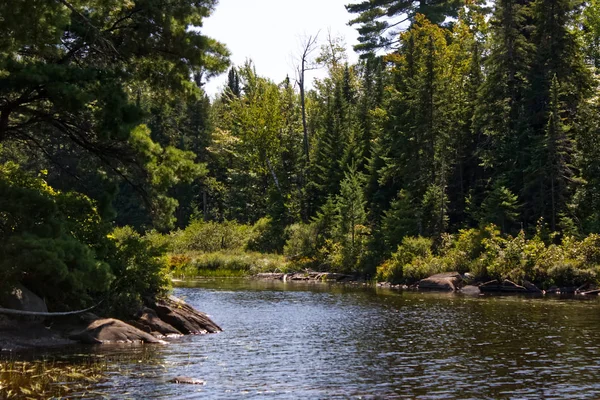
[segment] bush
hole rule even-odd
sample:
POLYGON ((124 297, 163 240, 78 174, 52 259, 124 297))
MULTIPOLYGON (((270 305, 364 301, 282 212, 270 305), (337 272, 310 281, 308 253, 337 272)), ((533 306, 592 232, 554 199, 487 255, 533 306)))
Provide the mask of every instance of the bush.
POLYGON ((46 183, 42 176, 35 176, 22 172, 16 163, 0 164, 0 291, 10 289, 17 283, 21 283, 46 300, 51 309, 62 310, 90 305, 92 301, 106 291, 114 278, 106 258, 110 251, 110 243, 106 236, 109 226, 101 220, 94 202, 84 195, 73 192, 62 193, 55 190, 46 183))
POLYGON ((598 278, 598 273, 597 269, 589 268, 584 269, 577 265, 577 263, 572 261, 565 261, 552 266, 548 271, 549 283, 561 287, 577 287, 589 282, 596 282, 598 278))
POLYGON ((277 223, 270 217, 260 218, 252 227, 250 235, 246 245, 246 250, 253 251, 275 253, 281 253, 286 242, 286 232, 283 226, 277 223))
POLYGON ((221 223, 211 221, 207 222, 200 220, 195 220, 184 230, 176 233, 172 235, 172 250, 176 253, 195 252, 193 251, 206 252, 213 252, 225 250, 231 251, 243 249, 251 238, 251 227, 231 221, 225 221, 221 223))
POLYGON ((391 259, 378 266, 376 280, 393 283, 408 282, 415 280, 417 276, 422 276, 421 272, 424 268, 422 260, 427 259, 432 259, 432 255, 431 248, 433 243, 432 239, 420 237, 405 237, 395 253, 393 253, 391 259), (409 265, 416 259, 421 259, 413 266, 409 265))
POLYGON ((275 271, 286 272, 288 269, 288 265, 282 256, 252 252, 236 253, 218 252, 197 254, 191 258, 191 262, 187 257, 179 267, 172 270, 173 276, 197 277, 201 276, 220 277, 245 276, 253 275, 262 272, 271 272, 275 271))
POLYGON ((283 249, 283 254, 293 259, 305 257, 308 258, 314 258, 317 253, 317 239, 318 233, 316 224, 294 224, 286 227, 286 235, 288 239, 283 249))
POLYGON ((168 276, 168 267, 167 260, 162 249, 156 247, 148 240, 142 237, 130 227, 116 228, 110 236, 114 244, 115 253, 111 261, 112 268, 116 279, 111 287, 110 305, 113 313, 122 316, 129 316, 140 308, 143 303, 144 298, 148 297, 152 298, 166 294, 170 288, 170 280, 168 276))

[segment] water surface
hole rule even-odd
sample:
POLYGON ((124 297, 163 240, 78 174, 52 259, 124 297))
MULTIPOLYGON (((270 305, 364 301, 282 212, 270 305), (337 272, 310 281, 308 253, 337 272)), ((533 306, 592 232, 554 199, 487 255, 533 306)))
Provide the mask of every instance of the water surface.
POLYGON ((169 346, 117 346, 80 350, 82 357, 92 355, 110 360, 108 379, 96 388, 90 397, 164 399, 208 398, 214 399, 251 398, 295 399, 300 398, 420 398, 424 399, 543 398, 600 398, 600 304, 597 298, 586 301, 549 297, 479 296, 472 297, 452 294, 407 292, 327 285, 253 281, 228 279, 183 283, 174 293, 199 309, 205 311, 224 329, 224 333, 202 336, 189 336, 174 340, 169 346), (173 385, 166 381, 179 374, 206 381, 206 386, 173 385))

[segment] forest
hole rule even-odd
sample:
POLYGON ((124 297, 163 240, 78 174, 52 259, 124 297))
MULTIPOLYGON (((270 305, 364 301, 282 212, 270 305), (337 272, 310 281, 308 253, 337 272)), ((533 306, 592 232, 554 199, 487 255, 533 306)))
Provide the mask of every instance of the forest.
POLYGON ((45 298, 51 309, 70 310, 105 300, 104 306, 116 314, 128 314, 146 297, 166 293, 172 271, 308 269, 339 272, 370 280, 409 283, 436 272, 457 271, 480 277, 532 281, 543 286, 597 283, 600 278, 600 108, 598 69, 600 65, 600 2, 567 0, 427 1, 371 0, 346 5, 359 34, 359 62, 349 64, 343 39, 327 34, 307 37, 298 73, 278 83, 260 75, 251 61, 232 67, 226 44, 202 34, 202 22, 218 7, 217 0, 0 0, 0 292, 19 282, 45 298), (202 88, 209 79, 227 72, 227 85, 212 99, 202 88), (304 82, 307 68, 324 68, 328 76, 311 84, 304 82))

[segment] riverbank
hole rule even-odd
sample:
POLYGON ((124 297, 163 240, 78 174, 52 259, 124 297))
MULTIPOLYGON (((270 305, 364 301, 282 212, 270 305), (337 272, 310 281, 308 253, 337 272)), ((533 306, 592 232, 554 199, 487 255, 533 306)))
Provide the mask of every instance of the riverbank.
POLYGON ((195 309, 180 299, 172 296, 148 302, 131 320, 124 321, 112 318, 103 318, 89 312, 77 315, 36 317, 32 316, 20 316, 14 317, 0 316, 0 352, 9 352, 67 346, 77 344, 144 343, 159 344, 167 344, 166 339, 186 335, 204 334, 221 332, 223 330, 205 314, 195 309))
POLYGON ((468 274, 463 275, 457 272, 434 274, 411 285, 401 284, 395 284, 388 282, 367 282, 356 278, 350 275, 326 272, 305 271, 293 273, 261 273, 254 275, 252 279, 271 281, 294 282, 319 282, 349 284, 375 285, 377 287, 398 290, 421 291, 456 292, 472 295, 487 294, 512 294, 555 295, 596 296, 600 295, 600 290, 596 284, 588 283, 578 286, 553 286, 545 290, 527 281, 521 285, 506 279, 502 281, 495 280, 483 281, 476 281, 468 274))

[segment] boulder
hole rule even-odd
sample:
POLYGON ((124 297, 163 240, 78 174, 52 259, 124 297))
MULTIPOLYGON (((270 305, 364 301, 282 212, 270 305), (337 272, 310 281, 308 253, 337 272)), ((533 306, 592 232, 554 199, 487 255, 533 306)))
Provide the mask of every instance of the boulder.
POLYGON ((108 318, 106 319, 98 319, 91 322, 81 331, 73 334, 68 338, 87 344, 127 343, 167 343, 156 338, 150 334, 142 331, 135 327, 117 319, 108 318))
POLYGON ((492 280, 479 286, 481 292, 498 292, 515 293, 519 293, 528 292, 528 289, 509 280, 504 280, 501 284, 497 280, 492 280))
POLYGON ((201 334, 221 332, 223 330, 216 324, 205 314, 196 310, 183 301, 173 296, 154 301, 149 305, 156 313, 160 319, 170 325, 183 334, 201 334))
POLYGON ((541 289, 540 289, 534 284, 528 281, 524 281, 522 286, 526 288, 528 292, 535 293, 543 293, 541 289))
POLYGON ((16 285, 9 293, 2 297, 0 302, 5 308, 23 311, 36 312, 48 312, 48 310, 45 301, 25 287, 21 285, 16 285))
POLYGON ((452 291, 457 291, 462 283, 462 278, 460 274, 456 272, 446 273, 436 274, 424 279, 418 282, 418 288, 421 290, 452 291))
POLYGON ((151 334, 156 337, 180 336, 183 334, 171 325, 161 320, 153 309, 145 307, 140 312, 136 320, 130 321, 131 325, 151 334))
POLYGON ((501 286, 498 280, 491 280, 480 285, 479 288, 481 292, 500 292, 501 290, 501 286))

